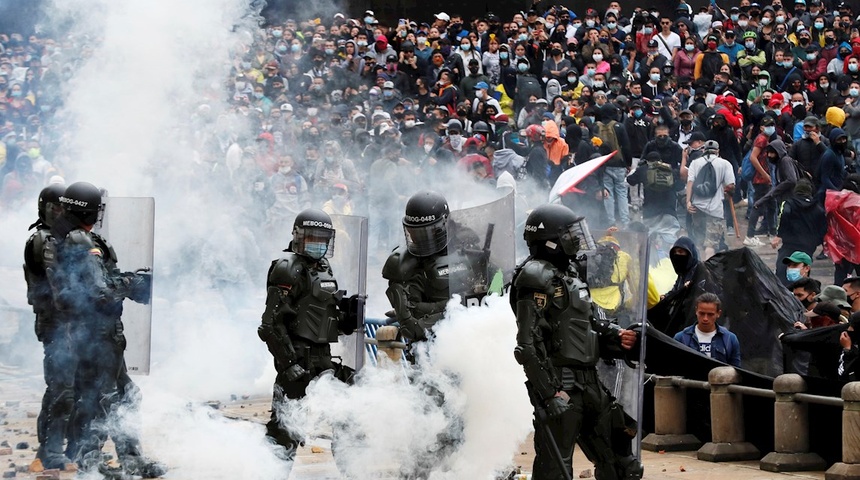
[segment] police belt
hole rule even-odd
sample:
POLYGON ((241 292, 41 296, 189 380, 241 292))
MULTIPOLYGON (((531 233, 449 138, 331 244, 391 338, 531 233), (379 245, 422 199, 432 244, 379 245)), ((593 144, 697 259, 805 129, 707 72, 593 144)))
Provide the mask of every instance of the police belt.
POLYGON ((558 379, 562 385, 562 390, 571 390, 575 388, 580 388, 586 384, 594 384, 599 382, 599 378, 595 367, 575 367, 567 366, 565 367, 556 367, 556 374, 558 379))

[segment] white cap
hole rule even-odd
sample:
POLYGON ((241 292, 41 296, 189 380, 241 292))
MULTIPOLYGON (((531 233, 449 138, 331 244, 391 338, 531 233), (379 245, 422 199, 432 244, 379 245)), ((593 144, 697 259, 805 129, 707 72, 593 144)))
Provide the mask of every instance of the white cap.
POLYGON ((365 15, 369 15, 370 16, 375 17, 375 15, 373 11, 371 10, 366 10, 365 13, 365 15))
POLYGON ((385 81, 383 85, 383 89, 394 89, 394 85, 392 81, 385 81))
POLYGON ((434 15, 436 19, 448 22, 450 21, 450 17, 447 13, 443 12, 441 12, 434 15))
POLYGON ((293 112, 293 108, 291 104, 287 103, 285 103, 280 106, 280 110, 282 111, 293 112))

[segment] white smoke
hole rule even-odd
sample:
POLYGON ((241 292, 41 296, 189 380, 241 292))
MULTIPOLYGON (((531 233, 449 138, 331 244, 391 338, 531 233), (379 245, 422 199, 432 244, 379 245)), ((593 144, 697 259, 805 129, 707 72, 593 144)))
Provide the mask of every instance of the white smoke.
POLYGON ((334 430, 334 455, 339 467, 357 478, 379 478, 387 472, 430 467, 433 479, 491 478, 495 475, 509 470, 513 456, 531 429, 531 407, 523 384, 525 376, 513 357, 517 325, 506 297, 489 296, 486 306, 465 308, 456 299, 449 303, 446 318, 435 326, 436 337, 420 355, 417 369, 388 364, 380 368, 367 368, 360 373, 354 386, 348 386, 330 376, 321 377, 308 388, 308 396, 301 400, 288 402, 281 410, 286 424, 310 437, 334 430), (448 438, 460 438, 455 449, 439 451, 438 444, 448 438))
MULTIPOLYGON (((227 131, 246 136, 245 119, 231 111, 223 90, 234 61, 250 49, 258 30, 255 13, 245 0, 56 0, 49 8, 44 31, 62 35, 62 51, 55 55, 52 68, 63 69, 63 105, 51 127, 60 137, 57 158, 68 182, 87 181, 108 190, 111 196, 153 196, 156 200, 155 250, 151 377, 137 380, 143 393, 143 448, 147 454, 169 465, 177 476, 193 478, 279 478, 286 471, 257 425, 232 422, 195 403, 228 395, 269 392, 274 375, 270 355, 255 334, 264 305, 264 280, 269 261, 289 242, 289 224, 263 238, 248 212, 258 207, 237 185, 244 180, 234 172, 236 158, 208 148, 227 131)), ((463 444, 439 463, 438 478, 483 478, 505 469, 530 428, 530 411, 523 385, 522 369, 513 361, 515 326, 510 308, 503 299, 495 298, 485 307, 468 311, 454 306, 450 319, 438 324, 437 339, 417 375, 419 383, 408 383, 399 369, 367 368, 354 388, 323 378, 311 387, 308 398, 300 402, 309 432, 344 425, 355 425, 342 433, 362 441, 337 457, 350 472, 374 474, 381 465, 408 466, 417 450, 434 450, 438 435, 463 434, 463 444), (430 382, 446 400, 441 406, 422 386, 430 382), (451 428, 451 418, 462 419, 462 425, 451 428)), ((401 220, 406 197, 421 188, 435 187, 449 198, 452 208, 462 208, 496 199, 500 194, 467 178, 457 182, 416 176, 402 186, 402 196, 386 208, 396 244, 402 242, 401 220)), ((20 272, 20 253, 27 224, 36 218, 35 197, 29 214, 4 214, 4 226, 15 234, 1 239, 4 270, 20 272)), ((379 273, 387 248, 373 252, 368 277, 371 314, 379 317, 388 307, 379 273)), ((444 170, 438 177, 463 177, 444 170)), ((35 362, 41 350, 33 349, 35 362)))

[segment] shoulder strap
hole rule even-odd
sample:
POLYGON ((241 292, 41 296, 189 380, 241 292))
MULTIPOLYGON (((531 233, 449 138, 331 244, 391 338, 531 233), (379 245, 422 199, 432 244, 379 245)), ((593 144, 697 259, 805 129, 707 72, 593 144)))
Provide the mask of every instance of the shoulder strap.
POLYGON ((660 33, 658 33, 654 36, 658 38, 659 38, 661 42, 666 48, 670 55, 671 53, 672 55, 672 51, 671 49, 668 45, 666 41, 665 41, 660 33))

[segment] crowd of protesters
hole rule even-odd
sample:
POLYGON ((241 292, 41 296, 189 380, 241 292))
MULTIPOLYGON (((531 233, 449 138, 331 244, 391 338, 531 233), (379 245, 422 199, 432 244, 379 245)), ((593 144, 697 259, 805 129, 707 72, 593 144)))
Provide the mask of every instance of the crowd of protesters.
MULTIPOLYGON (((588 218, 594 230, 627 226, 636 212, 649 227, 687 232, 706 256, 726 248, 725 238, 735 227, 731 204, 749 219, 743 245, 780 248, 775 270, 785 284, 799 280, 784 261, 799 251, 812 260, 821 249, 836 262, 836 286, 858 271, 851 234, 833 230, 849 222, 827 222, 830 214, 849 219, 854 209, 831 211, 828 192, 860 193, 856 159, 860 144, 860 22, 848 3, 829 0, 774 0, 768 5, 742 0, 736 5, 711 4, 696 11, 682 0, 672 12, 611 2, 606 10, 577 10, 536 1, 532 9, 503 18, 491 12, 473 19, 442 11, 425 19, 379 20, 370 9, 355 19, 339 12, 327 18, 293 19, 261 26, 236 57, 222 88, 223 109, 203 102, 189 116, 190 124, 217 115, 213 131, 195 132, 192 145, 205 173, 222 179, 247 200, 248 218, 272 232, 290 224, 298 212, 313 205, 335 214, 370 215, 374 245, 388 248, 397 242, 396 226, 372 225, 388 211, 399 211, 413 190, 405 185, 449 184, 454 180, 516 187, 519 201, 532 206, 545 202, 552 185, 565 170, 606 154, 614 156, 560 200, 588 218), (705 197, 696 194, 696 179, 709 175, 707 164, 713 164, 719 189, 705 197)), ((90 45, 11 33, 0 37, 0 203, 10 209, 33 200, 38 189, 62 175, 69 162, 55 146, 62 133, 44 130, 62 104, 61 89, 90 45)))

